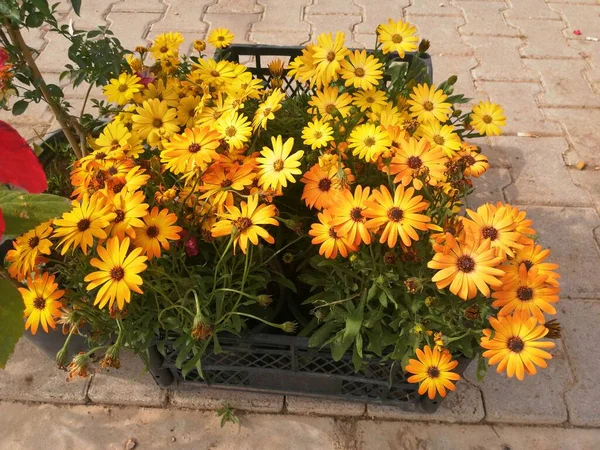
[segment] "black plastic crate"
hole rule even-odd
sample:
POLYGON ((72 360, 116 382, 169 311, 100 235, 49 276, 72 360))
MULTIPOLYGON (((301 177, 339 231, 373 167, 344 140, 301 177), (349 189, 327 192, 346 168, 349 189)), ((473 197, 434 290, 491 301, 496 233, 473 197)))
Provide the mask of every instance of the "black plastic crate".
MULTIPOLYGON (((340 361, 333 361, 328 348, 322 350, 309 348, 307 338, 281 335, 257 334, 248 333, 241 336, 219 336, 222 352, 216 354, 209 348, 202 359, 203 378, 194 367, 183 380, 181 371, 174 366, 177 354, 167 343, 163 357, 154 346, 151 351, 150 370, 157 383, 165 387, 175 384, 188 387, 194 385, 283 394, 309 396, 332 399, 392 405, 410 411, 435 412, 442 399, 438 397, 432 401, 417 393, 418 384, 406 382, 407 376, 401 368, 399 362, 386 361, 376 358, 369 360, 359 372, 355 373, 350 354, 346 354, 340 361)), ((468 358, 460 358, 455 372, 462 374, 470 362, 468 358)))

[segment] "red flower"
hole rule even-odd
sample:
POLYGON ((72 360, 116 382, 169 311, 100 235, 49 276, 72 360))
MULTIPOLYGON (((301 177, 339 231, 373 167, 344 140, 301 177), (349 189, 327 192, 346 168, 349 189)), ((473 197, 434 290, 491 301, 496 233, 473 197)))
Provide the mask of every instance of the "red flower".
POLYGON ((573 34, 578 35, 578 36, 581 35, 581 31, 577 29, 573 31, 573 34))
POLYGON ((10 184, 24 189, 32 193, 41 193, 46 190, 47 186, 46 176, 43 169, 36 156, 26 142, 14 128, 0 120, 0 184, 10 184))
POLYGON ((185 242, 185 251, 188 257, 191 257, 196 256, 199 254, 198 241, 196 237, 194 236, 189 237, 185 242))
POLYGON ((9 60, 9 55, 5 48, 0 48, 0 67, 5 65, 8 60, 9 60))

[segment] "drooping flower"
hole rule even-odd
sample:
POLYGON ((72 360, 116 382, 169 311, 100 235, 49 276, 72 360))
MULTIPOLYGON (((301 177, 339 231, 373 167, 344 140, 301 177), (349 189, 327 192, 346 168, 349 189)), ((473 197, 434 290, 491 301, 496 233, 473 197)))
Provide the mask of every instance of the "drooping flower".
POLYGON ((536 366, 547 368, 546 359, 552 359, 552 355, 542 349, 555 348, 554 342, 539 340, 548 334, 548 329, 543 325, 539 325, 536 317, 530 316, 526 313, 516 313, 512 315, 496 318, 492 317, 488 320, 493 329, 484 329, 480 345, 487 350, 483 353, 483 357, 487 358, 490 365, 498 364, 496 371, 501 374, 504 370, 511 379, 515 374, 518 379, 523 381, 525 374, 532 375, 537 373, 536 366))
POLYGON ((383 23, 378 26, 377 30, 378 40, 382 45, 382 50, 385 54, 395 52, 397 52, 402 59, 404 57, 406 52, 411 52, 417 50, 418 37, 416 35, 416 28, 408 23, 401 21, 395 22, 391 19, 389 19, 387 24, 383 23))
POLYGON ((329 210, 333 218, 330 223, 335 229, 337 236, 344 237, 348 236, 348 242, 358 245, 363 242, 367 245, 371 243, 371 236, 369 231, 366 226, 366 218, 363 213, 367 207, 365 202, 369 199, 370 188, 357 185, 353 194, 348 190, 342 191, 338 197, 335 203, 329 210))
POLYGON ((83 280, 90 283, 85 288, 90 291, 100 286, 93 303, 101 309, 108 303, 111 309, 116 299, 119 310, 123 309, 126 303, 131 303, 131 291, 142 294, 141 286, 144 280, 138 275, 148 267, 145 263, 148 258, 141 255, 143 248, 135 248, 130 251, 130 240, 127 236, 121 241, 117 236, 108 240, 105 247, 101 246, 96 247, 99 258, 92 258, 90 264, 100 270, 88 274, 83 280))
POLYGON ((504 110, 498 105, 494 103, 490 103, 489 101, 481 102, 473 108, 473 112, 470 116, 472 126, 482 135, 493 135, 497 136, 501 134, 502 131, 500 127, 506 126, 506 118, 504 115, 504 110))
POLYGON ((281 103, 285 97, 285 93, 278 88, 273 90, 273 91, 259 106, 255 113, 252 123, 253 128, 255 131, 260 128, 267 129, 267 122, 274 119, 275 117, 274 113, 282 108, 282 104, 281 103))
POLYGON ((427 393, 429 399, 433 400, 438 392, 441 397, 446 397, 446 390, 454 391, 456 388, 453 382, 460 380, 461 376, 451 371, 458 365, 458 361, 451 360, 451 354, 437 350, 432 350, 427 344, 423 350, 417 348, 416 353, 418 360, 414 359, 410 359, 408 364, 405 368, 406 372, 413 374, 406 380, 410 383, 420 383, 418 391, 420 395, 427 393))
POLYGON ((351 86, 365 90, 368 90, 377 86, 383 77, 383 72, 381 69, 383 65, 379 60, 372 55, 367 55, 366 50, 357 50, 349 54, 349 59, 341 61, 341 68, 340 72, 342 77, 345 81, 345 86, 351 86))
POLYGON ((393 197, 387 187, 381 185, 379 190, 375 189, 372 194, 370 199, 365 202, 366 208, 362 214, 369 219, 366 224, 367 229, 377 232, 383 227, 381 232, 380 243, 386 243, 391 248, 395 247, 399 236, 405 246, 409 247, 413 241, 419 240, 419 236, 415 230, 427 231, 431 218, 421 212, 427 209, 429 205, 421 195, 414 195, 414 187, 409 187, 406 191, 402 185, 398 185, 393 197))
POLYGON ((560 288, 551 286, 547 282, 548 276, 539 274, 537 267, 532 267, 528 270, 526 264, 522 263, 519 268, 518 277, 515 277, 510 274, 504 276, 501 280, 503 285, 491 295, 495 300, 491 306, 501 308, 497 316, 505 316, 515 312, 519 313, 524 311, 537 318, 540 324, 544 324, 545 320, 544 313, 553 315, 556 314, 556 308, 551 304, 559 301, 559 296, 560 288))
POLYGON ((174 225, 177 220, 177 216, 165 208, 159 211, 158 207, 154 206, 148 215, 143 218, 143 226, 134 229, 135 233, 134 245, 142 249, 142 253, 146 255, 150 260, 161 255, 161 247, 167 251, 170 247, 169 240, 178 240, 182 231, 181 227, 174 225))
POLYGON ((119 105, 123 105, 132 100, 135 94, 145 87, 140 82, 141 80, 138 76, 125 73, 121 73, 117 79, 111 79, 108 85, 104 86, 104 93, 110 102, 116 103, 119 105))
POLYGON ((276 209, 274 205, 258 204, 258 195, 253 195, 248 198, 248 203, 242 201, 239 208, 232 205, 226 205, 227 212, 219 215, 219 220, 213 226, 211 232, 213 237, 234 236, 233 247, 234 245, 234 252, 238 245, 244 254, 247 254, 248 240, 254 245, 258 245, 260 237, 270 244, 274 244, 274 238, 261 226, 268 225, 278 226, 278 222, 275 218, 276 214, 276 209))
POLYGON ((267 189, 272 189, 277 190, 287 186, 287 181, 295 183, 294 175, 298 175, 303 172, 298 168, 301 164, 300 160, 305 152, 301 150, 291 154, 294 144, 294 138, 290 138, 283 142, 281 134, 276 137, 271 137, 272 148, 264 147, 261 153, 262 157, 255 159, 259 165, 259 185, 267 189))
POLYGON ((110 223, 116 216, 115 212, 111 212, 111 206, 103 195, 97 193, 89 197, 85 197, 79 202, 77 201, 73 202, 73 209, 69 212, 64 213, 62 217, 54 220, 54 224, 56 228, 53 236, 61 238, 58 247, 62 247, 61 254, 65 254, 71 247, 80 247, 84 254, 87 254, 88 247, 93 246, 94 237, 101 239, 107 239, 107 234, 106 229, 110 223))
POLYGON ((55 281, 55 276, 45 272, 42 276, 28 277, 26 283, 28 288, 19 288, 25 307, 24 315, 27 320, 25 325, 25 329, 31 329, 31 334, 36 335, 40 322, 45 332, 48 333, 50 328, 55 329, 55 319, 61 316, 60 308, 63 306, 59 300, 63 297, 65 290, 58 290, 58 285, 55 281))
POLYGON ((319 254, 331 259, 335 259, 339 253, 343 257, 347 257, 349 252, 356 251, 357 247, 354 243, 349 240, 347 236, 339 236, 335 228, 331 223, 333 218, 328 210, 324 210, 323 212, 318 214, 319 223, 313 223, 309 231, 309 235, 314 237, 310 242, 315 245, 320 245, 319 254))
POLYGON ((410 111, 413 117, 424 123, 436 120, 440 122, 446 122, 452 111, 450 103, 446 102, 447 96, 441 89, 436 90, 436 85, 418 84, 413 90, 407 103, 410 105, 410 111))
POLYGON ((489 240, 474 239, 466 243, 459 243, 449 232, 446 235, 447 245, 442 252, 436 252, 432 260, 428 262, 427 267, 439 271, 431 278, 440 290, 450 285, 450 291, 464 300, 468 300, 474 298, 479 290, 484 296, 489 297, 490 293, 489 285, 499 288, 502 284, 499 278, 503 275, 503 271, 497 267, 502 262, 504 258, 496 255, 495 249, 490 248, 489 240))
POLYGON ((234 39, 234 34, 229 30, 225 28, 220 27, 212 30, 207 39, 208 43, 214 46, 215 48, 220 49, 228 47, 232 43, 234 39))

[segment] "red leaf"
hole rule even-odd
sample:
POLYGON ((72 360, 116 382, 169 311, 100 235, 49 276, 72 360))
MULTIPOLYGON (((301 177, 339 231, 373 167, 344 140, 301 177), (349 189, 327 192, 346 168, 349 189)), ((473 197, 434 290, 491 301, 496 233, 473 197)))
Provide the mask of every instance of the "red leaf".
POLYGON ((5 230, 5 222, 3 216, 1 208, 0 210, 0 241, 2 238, 3 234, 5 230))
POLYGON ((573 31, 573 34, 576 35, 580 35, 582 34, 580 30, 577 29, 573 31))
POLYGON ((36 156, 25 140, 20 135, 17 131, 5 122, 0 121, 0 184, 11 184, 24 189, 32 193, 41 193, 45 191, 47 187, 47 183, 46 176, 43 169, 36 156))

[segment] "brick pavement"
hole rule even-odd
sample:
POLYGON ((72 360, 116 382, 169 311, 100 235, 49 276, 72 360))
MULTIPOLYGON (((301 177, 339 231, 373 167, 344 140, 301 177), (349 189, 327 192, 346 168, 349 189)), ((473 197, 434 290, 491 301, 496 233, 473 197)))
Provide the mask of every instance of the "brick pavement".
MULTIPOLYGON (((431 40, 436 81, 455 73, 459 75, 457 90, 479 99, 489 99, 504 106, 508 119, 505 136, 486 139, 483 143, 493 168, 479 183, 474 203, 501 199, 527 208, 542 238, 542 243, 552 248, 554 261, 560 262, 563 286, 559 315, 564 331, 549 369, 521 383, 490 373, 484 382, 478 384, 471 369, 453 397, 433 416, 405 413, 392 408, 315 401, 294 397, 229 395, 225 401, 243 410, 297 414, 374 417, 387 419, 430 420, 458 423, 498 423, 590 427, 600 427, 600 392, 596 387, 600 365, 600 277, 596 276, 600 262, 600 151, 600 42, 586 38, 600 38, 600 1, 594 0, 191 0, 100 0, 83 2, 82 18, 75 17, 66 3, 60 5, 62 19, 85 29, 107 23, 130 47, 165 31, 182 31, 189 45, 193 39, 205 37, 212 27, 223 26, 234 30, 236 41, 284 45, 306 43, 325 31, 345 30, 348 46, 373 46, 375 26, 389 17, 407 19, 418 26, 420 35, 431 40), (586 162, 585 170, 576 169, 578 162, 586 162), (581 30, 581 36, 572 34, 575 29, 581 30)), ((28 360, 31 349, 23 342, 7 370, 0 373, 0 400, 114 404, 214 409, 221 401, 219 392, 176 393, 159 391, 137 365, 124 374, 96 374, 89 383, 63 384, 51 365, 28 360), (23 375, 25 369, 33 372, 31 380, 23 375)), ((41 29, 28 32, 27 41, 40 52, 39 63, 49 79, 56 79, 65 62, 56 56, 65 54, 65 42, 41 29)), ((48 109, 40 105, 15 118, 1 112, 0 117, 14 125, 30 139, 56 128, 48 109)), ((66 96, 73 104, 80 105, 83 97, 81 90, 68 90, 66 96)))

